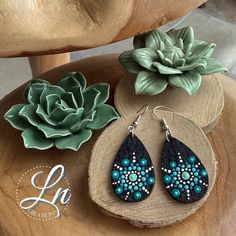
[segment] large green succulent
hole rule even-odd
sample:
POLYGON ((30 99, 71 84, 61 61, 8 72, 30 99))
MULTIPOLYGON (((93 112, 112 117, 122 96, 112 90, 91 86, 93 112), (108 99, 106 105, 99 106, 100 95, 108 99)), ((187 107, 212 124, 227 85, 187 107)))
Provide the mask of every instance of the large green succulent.
POLYGON ((202 41, 194 40, 194 33, 192 27, 188 27, 177 30, 172 30, 166 33, 164 33, 157 29, 145 34, 134 37, 134 49, 123 53, 119 56, 119 61, 124 68, 129 72, 138 74, 135 83, 135 88, 136 94, 153 95, 160 93, 166 89, 167 85, 184 89, 188 94, 192 95, 199 89, 201 82, 201 75, 205 75, 228 70, 214 59, 210 57, 212 54, 216 45, 215 44, 202 41))
POLYGON ((32 81, 25 90, 25 98, 28 104, 18 104, 11 107, 6 113, 4 118, 15 128, 23 131, 21 135, 23 138, 25 147, 43 150, 47 149, 55 145, 59 149, 71 149, 77 151, 83 143, 90 139, 93 130, 102 128, 107 125, 110 121, 118 118, 118 115, 112 106, 105 104, 109 96, 109 85, 105 83, 99 83, 86 87, 86 81, 83 75, 79 72, 73 72, 66 75, 57 85, 53 85, 46 81, 38 79, 32 81))

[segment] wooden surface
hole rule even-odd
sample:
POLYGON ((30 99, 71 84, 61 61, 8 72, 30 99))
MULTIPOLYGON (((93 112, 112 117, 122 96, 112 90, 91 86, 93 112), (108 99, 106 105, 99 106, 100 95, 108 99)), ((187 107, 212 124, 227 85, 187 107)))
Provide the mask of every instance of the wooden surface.
POLYGON ((152 116, 152 111, 148 111, 141 119, 135 133, 145 146, 152 160, 154 168, 156 179, 153 191, 147 199, 141 202, 135 203, 129 203, 122 201, 114 194, 110 178, 113 161, 120 146, 128 134, 127 128, 138 115, 134 114, 116 121, 103 132, 95 144, 92 153, 89 169, 89 191, 92 201, 99 206, 100 210, 105 214, 120 218, 128 221, 132 224, 138 227, 158 227, 180 222, 196 212, 206 200, 210 193, 215 182, 216 172, 216 160, 210 144, 207 138, 201 128, 197 126, 190 120, 177 114, 173 116, 173 112, 158 111, 158 115, 165 119, 172 132, 173 136, 184 143, 194 151, 208 171, 209 181, 209 186, 208 191, 204 197, 199 201, 189 204, 182 204, 170 197, 162 183, 161 170, 160 170, 163 147, 165 139, 165 133, 162 129, 162 124, 152 116))
POLYGON ((126 115, 134 114, 141 107, 145 104, 148 104, 152 109, 158 105, 166 106, 172 109, 176 112, 178 112, 184 115, 195 122, 203 129, 205 133, 209 133, 215 126, 223 109, 224 103, 224 97, 222 88, 219 81, 220 74, 215 74, 203 77, 201 86, 197 92, 193 96, 189 96, 184 90, 180 89, 173 88, 169 86, 165 91, 157 95, 153 96, 136 96, 134 89, 135 76, 129 73, 125 73, 118 85, 115 92, 115 102, 117 109, 121 115, 128 116, 126 115))
POLYGON ((36 77, 43 73, 52 69, 59 66, 66 64, 70 62, 70 54, 68 53, 62 53, 64 54, 59 54, 40 56, 35 56, 29 57, 29 61, 33 77, 36 77))
MULTIPOLYGON (((22 101, 22 92, 24 86, 17 89, 0 102, 0 125, 1 129, 0 140, 0 172, 1 176, 0 183, 0 235, 6 236, 31 235, 37 236, 44 235, 80 235, 87 236, 91 235, 116 236, 124 235, 133 236, 167 236, 171 235, 176 236, 188 235, 195 236, 220 236, 224 235, 231 236, 235 236, 236 221, 235 223, 236 211, 236 187, 235 183, 236 175, 236 121, 236 94, 235 96, 236 86, 235 82, 226 77, 222 76, 220 80, 224 90, 225 100, 225 104, 223 112, 218 124, 211 134, 208 135, 218 162, 218 167, 216 183, 206 203, 192 216, 180 223, 173 226, 167 226, 162 228, 150 229, 139 229, 132 226, 126 222, 115 218, 102 215, 94 206, 91 202, 88 196, 88 168, 92 147, 100 132, 95 133, 93 138, 81 148, 80 152, 65 151, 61 151, 54 149, 44 152, 25 149, 19 132, 13 129, 8 123, 3 120, 3 115, 7 109, 14 104, 22 101), (48 165, 53 166, 56 164, 64 164, 67 171, 67 177, 70 183, 72 191, 72 197, 71 202, 65 214, 59 220, 41 222, 33 220, 23 214, 17 205, 15 197, 16 184, 20 176, 27 170, 38 165, 48 165)), ((91 82, 98 81, 107 81, 111 83, 113 88, 124 72, 115 60, 116 56, 100 56, 63 66, 44 75, 43 78, 47 78, 52 82, 58 81, 58 76, 67 71, 76 70, 82 71, 91 82)))
POLYGON ((56 0, 52 1, 36 0, 20 1, 0 0, 0 27, 1 31, 0 38, 0 57, 6 57, 36 55, 42 55, 56 53, 61 53, 76 50, 95 47, 128 38, 140 33, 145 32, 164 24, 186 14, 206 1, 207 0, 193 0, 189 1, 183 0, 98 0, 56 0))

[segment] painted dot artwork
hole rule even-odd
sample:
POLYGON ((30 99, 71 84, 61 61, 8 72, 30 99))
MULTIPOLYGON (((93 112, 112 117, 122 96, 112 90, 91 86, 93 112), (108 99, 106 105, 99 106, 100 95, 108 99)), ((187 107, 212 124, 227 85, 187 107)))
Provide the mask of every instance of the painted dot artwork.
POLYGON ((111 183, 115 193, 119 198, 125 201, 130 202, 136 202, 141 201, 147 198, 150 194, 153 188, 155 181, 155 177, 153 165, 151 161, 150 157, 146 149, 141 141, 135 135, 129 134, 122 144, 120 148, 117 153, 113 163, 111 175, 111 183))
POLYGON ((204 196, 207 191, 208 187, 208 173, 200 160, 197 156, 191 149, 181 142, 175 138, 171 137, 169 141, 167 140, 165 141, 163 149, 161 169, 162 179, 166 189, 171 196, 179 202, 188 203, 194 202, 200 200, 204 196))

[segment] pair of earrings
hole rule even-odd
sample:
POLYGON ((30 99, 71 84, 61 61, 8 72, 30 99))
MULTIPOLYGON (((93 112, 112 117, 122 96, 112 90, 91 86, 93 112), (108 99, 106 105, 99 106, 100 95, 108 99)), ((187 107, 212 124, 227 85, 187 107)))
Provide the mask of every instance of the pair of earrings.
MULTIPOLYGON (((162 106, 158 106, 153 111, 153 116, 162 123, 166 138, 163 147, 161 165, 161 175, 165 188, 172 198, 183 203, 191 203, 199 200, 206 194, 208 187, 208 174, 206 169, 200 160, 194 152, 182 142, 172 136, 172 134, 164 118, 159 117, 156 113, 157 109, 162 108, 168 109, 162 106)), ((120 147, 115 157, 112 168, 111 177, 112 186, 116 195, 121 199, 128 202, 137 202, 146 199, 152 192, 155 181, 155 176, 153 164, 148 152, 143 144, 135 134, 135 130, 142 116, 149 108, 147 105, 146 108, 133 122, 128 128, 129 134, 120 147)), ((139 113, 144 107, 137 112, 139 113)))

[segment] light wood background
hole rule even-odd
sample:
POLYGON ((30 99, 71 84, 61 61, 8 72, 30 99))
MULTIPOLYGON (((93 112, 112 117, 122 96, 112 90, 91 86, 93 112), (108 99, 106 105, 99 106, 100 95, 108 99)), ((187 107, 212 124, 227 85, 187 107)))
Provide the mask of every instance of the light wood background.
MULTIPOLYGON (((54 149, 47 151, 28 150, 23 147, 23 143, 19 132, 11 127, 7 122, 3 120, 3 115, 13 104, 23 102, 22 96, 23 86, 14 91, 1 101, 0 106, 0 176, 0 235, 8 236, 29 235, 71 235, 118 236, 122 235, 139 236, 169 235, 180 236, 184 235, 199 236, 220 236, 224 235, 231 236, 235 235, 236 224, 235 220, 236 216, 236 186, 235 182, 236 176, 236 129, 236 86, 235 82, 224 76, 219 79, 223 87, 225 98, 225 104, 223 112, 218 124, 211 134, 208 135, 218 162, 218 167, 216 183, 209 197, 203 206, 192 216, 178 224, 161 228, 151 229, 139 229, 132 226, 127 222, 100 214, 91 202, 88 196, 88 166, 91 154, 92 146, 99 136, 99 132, 95 133, 92 139, 82 147, 80 151, 76 152, 68 151, 61 151, 54 149), (23 214, 17 205, 15 197, 16 184, 20 176, 27 170, 38 165, 48 165, 53 166, 58 163, 65 165, 67 172, 67 177, 71 185, 72 191, 72 200, 65 214, 59 219, 52 221, 39 222, 31 219, 23 214)), ((101 81, 106 81, 112 84, 113 92, 115 86, 124 72, 116 61, 117 55, 112 56, 101 56, 84 60, 66 65, 41 76, 54 83, 58 80, 58 76, 67 71, 73 71, 78 70, 83 72, 90 82, 101 81)))
POLYGON ((5 0, 0 0, 0 27, 1 31, 0 38, 0 57, 19 56, 42 55, 56 53, 62 53, 75 50, 90 48, 103 45, 131 37, 137 34, 148 31, 186 14, 206 1, 207 0, 193 0, 189 1, 183 0, 98 0, 56 0, 52 1, 38 0, 19 1, 5 0))

